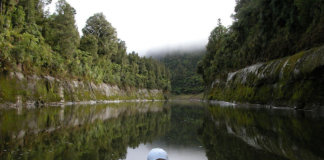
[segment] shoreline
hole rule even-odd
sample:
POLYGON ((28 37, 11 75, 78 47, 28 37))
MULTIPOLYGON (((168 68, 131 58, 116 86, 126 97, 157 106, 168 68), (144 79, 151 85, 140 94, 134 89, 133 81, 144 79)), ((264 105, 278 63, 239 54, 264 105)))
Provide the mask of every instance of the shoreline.
POLYGON ((89 105, 102 104, 121 103, 125 103, 144 102, 159 102, 166 101, 168 100, 152 99, 133 99, 131 100, 98 100, 82 101, 78 101, 72 102, 74 101, 62 102, 51 102, 38 104, 36 101, 23 103, 13 103, 9 102, 0 104, 0 109, 18 109, 22 107, 25 108, 30 109, 46 107, 57 107, 79 105, 89 105))

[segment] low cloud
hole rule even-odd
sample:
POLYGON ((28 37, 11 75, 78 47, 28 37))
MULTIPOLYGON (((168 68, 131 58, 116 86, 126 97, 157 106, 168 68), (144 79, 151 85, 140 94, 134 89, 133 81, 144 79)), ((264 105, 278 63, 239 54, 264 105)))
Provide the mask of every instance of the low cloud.
POLYGON ((156 48, 154 48, 146 52, 145 57, 161 57, 166 55, 181 54, 193 54, 205 52, 205 49, 206 43, 201 41, 199 42, 189 43, 185 43, 177 45, 168 46, 164 46, 156 48))

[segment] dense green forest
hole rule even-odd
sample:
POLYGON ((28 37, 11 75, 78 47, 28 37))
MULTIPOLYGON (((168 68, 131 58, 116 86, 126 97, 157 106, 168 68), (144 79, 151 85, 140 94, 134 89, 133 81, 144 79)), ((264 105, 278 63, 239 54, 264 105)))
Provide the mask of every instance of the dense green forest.
POLYGON ((14 71, 22 72, 25 74, 50 75, 60 78, 66 78, 90 81, 93 81, 98 83, 103 82, 124 87, 131 87, 170 90, 169 72, 162 64, 150 58, 140 57, 134 52, 126 54, 126 43, 118 38, 115 28, 106 19, 102 13, 95 14, 88 19, 85 26, 82 30, 83 34, 81 38, 75 23, 75 18, 76 10, 64 0, 59 0, 56 5, 56 12, 52 15, 44 8, 51 3, 51 0, 0 0, 0 73, 8 73, 14 71))
POLYGON ((236 0, 235 12, 233 16, 234 21, 232 25, 228 28, 222 25, 220 19, 217 27, 211 32, 207 46, 207 52, 203 59, 199 64, 198 71, 203 77, 207 86, 216 78, 226 79, 226 73, 260 62, 264 62, 294 54, 300 51, 320 46, 324 41, 324 0, 236 0))
POLYGON ((157 59, 166 66, 167 69, 171 71, 171 88, 172 88, 171 92, 174 94, 195 94, 203 92, 204 88, 203 81, 201 77, 197 72, 197 65, 198 63, 202 58, 205 52, 205 50, 201 49, 200 50, 186 51, 176 51, 165 54, 160 54, 160 56, 154 56, 152 57, 157 59))

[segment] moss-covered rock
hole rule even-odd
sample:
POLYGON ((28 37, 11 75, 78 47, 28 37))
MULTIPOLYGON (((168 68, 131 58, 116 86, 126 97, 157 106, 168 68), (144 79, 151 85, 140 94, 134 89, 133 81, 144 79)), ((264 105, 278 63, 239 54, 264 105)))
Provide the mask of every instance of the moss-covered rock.
POLYGON ((209 90, 207 91, 206 98, 211 99, 256 103, 303 108, 309 109, 315 106, 323 106, 324 102, 324 46, 316 48, 300 52, 294 55, 264 63, 259 63, 228 74, 226 79, 216 79, 211 85, 209 90))
POLYGON ((8 106, 17 107, 17 105, 22 105, 26 104, 35 106, 40 105, 53 104, 57 103, 72 102, 95 101, 118 100, 132 100, 136 99, 149 100, 160 100, 164 99, 163 91, 159 90, 153 90, 133 88, 127 87, 129 88, 122 89, 117 86, 115 86, 103 83, 97 84, 90 82, 71 80, 58 79, 50 76, 42 76, 42 77, 35 75, 24 75, 19 72, 11 72, 9 73, 4 73, 0 74, 0 106, 8 106))

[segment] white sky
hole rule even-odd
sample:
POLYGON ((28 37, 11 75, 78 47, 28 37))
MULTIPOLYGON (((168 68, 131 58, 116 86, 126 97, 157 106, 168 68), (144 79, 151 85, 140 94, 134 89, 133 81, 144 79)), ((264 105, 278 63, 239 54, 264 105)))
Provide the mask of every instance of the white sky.
MULTIPOLYGON (((103 12, 107 19, 117 30, 118 37, 126 42, 128 52, 135 51, 142 55, 151 50, 160 49, 164 47, 173 47, 194 44, 203 46, 207 43, 208 37, 213 28, 217 25, 217 19, 221 17, 223 25, 227 26, 232 23, 231 14, 234 13, 235 0, 66 0, 77 10, 76 18, 77 26, 81 35, 81 30, 85 25, 86 20, 95 13, 103 12)), ((53 0, 53 5, 56 1, 58 0, 53 0)), ((52 12, 54 7, 53 6, 51 10, 52 12)))

